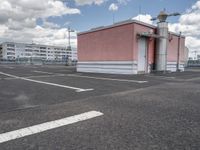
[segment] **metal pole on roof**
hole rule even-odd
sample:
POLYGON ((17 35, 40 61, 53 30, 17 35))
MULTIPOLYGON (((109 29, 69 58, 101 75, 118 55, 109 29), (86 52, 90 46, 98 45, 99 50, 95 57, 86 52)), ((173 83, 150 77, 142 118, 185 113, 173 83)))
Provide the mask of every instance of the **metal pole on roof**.
POLYGON ((70 33, 72 32, 76 32, 69 27, 68 28, 68 49, 71 50, 71 41, 70 43, 71 38, 70 40, 71 36, 70 33))
POLYGON ((139 7, 139 21, 142 21, 140 20, 141 10, 141 4, 139 7))
POLYGON ((115 22, 115 15, 113 10, 113 25, 115 22))
POLYGON ((178 38, 178 44, 177 57, 177 68, 176 66, 177 70, 178 72, 179 70, 180 58, 180 54, 181 40, 181 33, 182 35, 181 31, 178 38))

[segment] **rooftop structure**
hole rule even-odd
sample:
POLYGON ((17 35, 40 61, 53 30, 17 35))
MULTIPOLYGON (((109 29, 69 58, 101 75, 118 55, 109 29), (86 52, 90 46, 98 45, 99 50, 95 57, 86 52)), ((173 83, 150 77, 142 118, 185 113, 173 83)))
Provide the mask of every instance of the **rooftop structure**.
POLYGON ((155 70, 158 71, 171 71, 184 70, 184 66, 185 38, 183 35, 175 33, 168 31, 167 26, 161 26, 166 22, 161 22, 159 27, 145 23, 135 20, 128 20, 119 22, 109 26, 103 26, 92 29, 84 32, 78 33, 78 59, 77 72, 91 72, 106 73, 125 74, 129 74, 148 73, 155 70), (164 35, 162 28, 164 27, 165 30, 164 35))

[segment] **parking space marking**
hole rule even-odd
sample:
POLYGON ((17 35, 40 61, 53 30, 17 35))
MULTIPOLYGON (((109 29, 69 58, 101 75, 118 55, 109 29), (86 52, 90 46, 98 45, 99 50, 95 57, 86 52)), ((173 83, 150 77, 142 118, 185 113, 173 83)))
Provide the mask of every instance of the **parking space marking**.
POLYGON ((68 125, 76 123, 82 121, 91 119, 96 117, 101 116, 104 114, 98 111, 89 111, 84 113, 72 116, 57 120, 44 123, 32 126, 25 128, 0 134, 0 143, 2 143, 17 139, 27 136, 43 132, 49 130, 57 128, 68 125))
POLYGON ((39 73, 49 74, 53 74, 55 73, 41 71, 36 70, 32 72, 39 73))
POLYGON ((63 74, 54 74, 50 75, 43 75, 29 76, 23 78, 42 78, 55 77, 59 77, 60 76, 61 77, 66 75, 63 74))
POLYGON ((133 80, 119 79, 108 78, 100 77, 85 76, 81 75, 69 74, 66 76, 76 77, 87 78, 92 79, 103 80, 118 81, 123 82, 127 82, 142 83, 147 83, 148 81, 133 80))
POLYGON ((24 80, 37 83, 49 85, 60 87, 64 88, 71 89, 75 90, 76 92, 80 92, 91 91, 95 89, 86 89, 80 88, 69 86, 59 84, 48 82, 47 82, 36 80, 31 79, 17 76, 1 72, 0 73, 1 74, 11 77, 18 79, 24 80))
POLYGON ((14 67, 8 66, 4 66, 4 68, 10 69, 14 69, 14 67))

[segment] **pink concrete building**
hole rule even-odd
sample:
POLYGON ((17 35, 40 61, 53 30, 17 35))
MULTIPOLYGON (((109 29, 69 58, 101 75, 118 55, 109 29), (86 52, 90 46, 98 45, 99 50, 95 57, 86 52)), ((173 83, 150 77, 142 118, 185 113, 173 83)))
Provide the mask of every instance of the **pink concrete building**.
MULTIPOLYGON (((125 74, 129 74, 148 73, 153 71, 156 65, 155 61, 156 57, 156 46, 157 38, 159 38, 156 34, 157 29, 156 26, 151 25, 141 22, 133 20, 126 21, 114 24, 110 26, 95 28, 88 31, 84 32, 78 34, 78 57, 77 72, 89 72, 104 73, 125 74)), ((174 33, 169 32, 168 41, 167 56, 167 61, 166 70, 171 71, 176 71, 178 66, 178 70, 184 70, 184 62, 185 36, 180 36, 174 33)))

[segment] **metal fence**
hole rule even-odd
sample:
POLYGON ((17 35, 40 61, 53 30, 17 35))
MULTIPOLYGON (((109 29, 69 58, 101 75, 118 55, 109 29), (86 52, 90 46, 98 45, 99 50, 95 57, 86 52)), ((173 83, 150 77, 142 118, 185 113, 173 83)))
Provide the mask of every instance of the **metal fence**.
POLYGON ((15 60, 8 60, 2 59, 0 60, 0 64, 24 64, 39 65, 55 65, 53 64, 58 65, 64 65, 75 66, 77 63, 77 61, 65 60, 46 60, 35 58, 19 58, 15 60))
POLYGON ((187 67, 200 67, 200 60, 188 60, 187 67))

